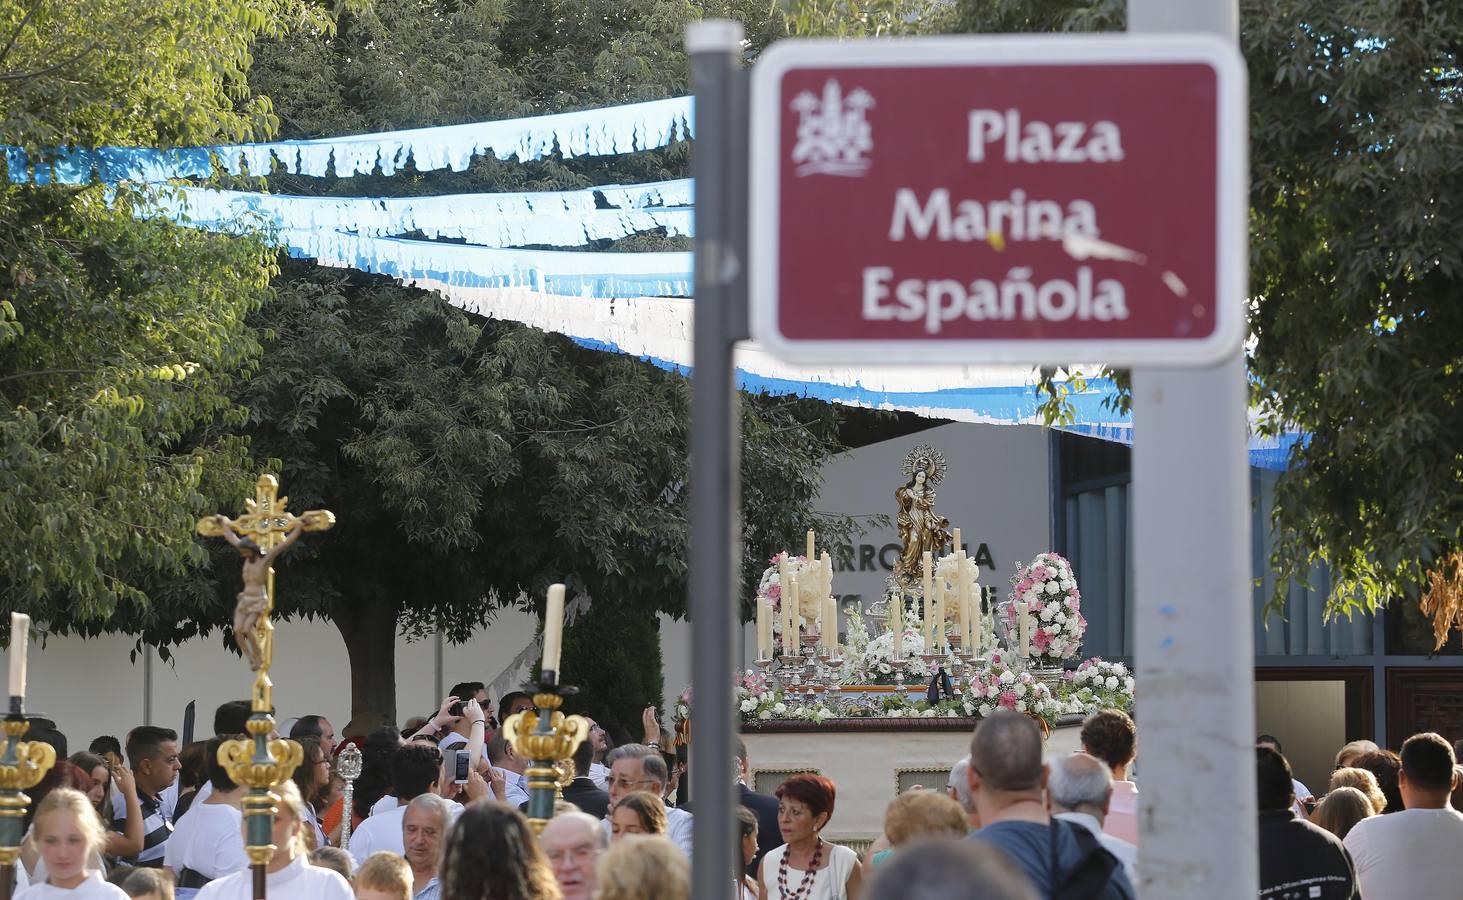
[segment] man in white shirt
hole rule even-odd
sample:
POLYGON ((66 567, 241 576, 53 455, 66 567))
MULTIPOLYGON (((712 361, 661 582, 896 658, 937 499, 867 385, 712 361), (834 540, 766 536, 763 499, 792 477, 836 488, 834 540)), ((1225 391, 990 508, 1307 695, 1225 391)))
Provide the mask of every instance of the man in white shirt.
MULTIPOLYGON (((658 797, 663 796, 669 779, 669 771, 658 749, 645 744, 629 744, 618 747, 609 753, 605 760, 610 764, 611 775, 608 781, 609 788, 610 812, 602 824, 607 835, 610 829, 609 819, 615 804, 623 797, 635 791, 647 791, 658 797)), ((667 811, 668 838, 685 852, 689 860, 692 854, 693 815, 685 810, 669 807, 667 811)))
POLYGON ((591 763, 586 774, 596 787, 602 790, 607 790, 607 784, 609 777, 609 768, 603 762, 605 756, 609 751, 609 741, 607 733, 595 720, 589 718, 590 728, 588 738, 592 748, 591 763))
POLYGON ((417 796, 436 790, 441 776, 441 753, 434 747, 418 744, 402 746, 391 759, 391 771, 394 793, 400 805, 396 808, 371 815, 352 834, 348 849, 359 867, 372 852, 384 850, 404 856, 403 819, 409 802, 417 796))
POLYGON ((1450 808, 1450 794, 1456 785, 1454 749, 1437 733, 1422 733, 1409 738, 1402 746, 1398 785, 1405 807, 1404 811, 1365 818, 1354 826, 1343 842, 1355 863, 1361 895, 1368 900, 1383 898, 1438 898, 1459 896, 1463 875, 1463 814, 1450 808))
POLYGON ((490 765, 502 775, 504 781, 505 793, 503 802, 515 808, 527 803, 529 798, 527 791, 527 780, 524 774, 528 764, 514 753, 510 743, 500 730, 488 741, 487 750, 490 765))
POLYGON ((1108 766, 1097 758, 1086 753, 1074 753, 1053 759, 1050 765, 1047 787, 1047 806, 1055 818, 1062 819, 1087 830, 1122 864, 1131 882, 1137 883, 1137 846, 1102 831, 1113 791, 1113 782, 1108 766))

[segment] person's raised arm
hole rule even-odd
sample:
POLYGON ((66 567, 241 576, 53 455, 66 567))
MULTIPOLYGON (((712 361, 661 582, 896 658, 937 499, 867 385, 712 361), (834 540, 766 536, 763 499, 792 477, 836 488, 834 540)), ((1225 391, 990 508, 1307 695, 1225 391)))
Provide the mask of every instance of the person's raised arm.
POLYGON ((143 820, 134 777, 126 766, 118 765, 111 770, 114 784, 123 795, 126 810, 124 824, 125 831, 120 833, 113 831, 108 833, 103 851, 105 855, 119 857, 135 856, 143 850, 145 837, 143 820))
POLYGON ((240 536, 236 533, 232 527, 232 520, 224 514, 214 515, 214 519, 220 528, 221 534, 224 539, 233 546, 238 547, 241 542, 240 536))
POLYGON ((463 715, 470 723, 469 738, 467 747, 469 755, 471 769, 476 770, 483 755, 486 729, 485 716, 478 701, 471 699, 464 706, 463 715))

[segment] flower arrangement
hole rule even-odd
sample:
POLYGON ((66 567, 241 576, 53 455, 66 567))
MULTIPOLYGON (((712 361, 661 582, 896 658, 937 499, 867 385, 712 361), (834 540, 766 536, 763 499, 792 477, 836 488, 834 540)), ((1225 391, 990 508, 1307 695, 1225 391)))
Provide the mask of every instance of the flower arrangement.
MULTIPOLYGON (((854 657, 852 640, 846 650, 849 660, 840 677, 843 684, 895 684, 897 680, 894 673, 893 661, 894 636, 892 631, 886 631, 871 640, 865 635, 864 640, 859 642, 859 653, 854 657)), ((930 672, 921 656, 924 652, 924 644, 918 623, 903 628, 902 652, 905 658, 904 671, 908 680, 917 680, 927 678, 930 672)), ((849 620, 850 633, 855 623, 849 620)), ((862 627, 861 619, 857 624, 862 627)))
MULTIPOLYGON (((765 569, 759 582, 756 599, 758 603, 766 605, 772 618, 773 636, 780 636, 783 630, 782 618, 779 614, 782 608, 783 590, 780 573, 780 566, 783 560, 787 560, 790 576, 798 579, 801 597, 801 613, 805 622, 819 619, 822 611, 818 601, 802 590, 805 576, 814 573, 805 556, 792 556, 783 551, 771 558, 769 567, 765 569)), ((807 628, 804 624, 800 629, 800 633, 807 628)))
POLYGON ((1081 596, 1070 565, 1066 559, 1055 553, 1043 553, 1034 558, 1030 565, 1022 567, 1012 579, 1011 603, 1004 607, 1009 635, 1017 635, 1019 627, 1018 614, 1023 609, 1035 619, 1030 624, 1031 657, 1047 665, 1061 665, 1063 661, 1078 657, 1087 622, 1080 612, 1081 596))
POLYGON ((736 700, 743 720, 765 720, 773 717, 775 708, 783 707, 776 715, 783 715, 787 710, 782 701, 782 691, 774 686, 766 675, 749 669, 737 677, 735 685, 736 700))
POLYGON ((999 708, 1036 715, 1051 724, 1066 711, 1064 704, 1055 697, 1049 687, 1028 672, 1018 672, 1012 669, 999 654, 993 654, 990 667, 971 675, 964 703, 968 715, 986 718, 999 708))
POLYGON ((1108 662, 1096 657, 1084 661, 1076 670, 1064 674, 1063 688, 1068 712, 1086 714, 1108 708, 1131 712, 1133 708, 1135 683, 1129 669, 1122 662, 1108 662))

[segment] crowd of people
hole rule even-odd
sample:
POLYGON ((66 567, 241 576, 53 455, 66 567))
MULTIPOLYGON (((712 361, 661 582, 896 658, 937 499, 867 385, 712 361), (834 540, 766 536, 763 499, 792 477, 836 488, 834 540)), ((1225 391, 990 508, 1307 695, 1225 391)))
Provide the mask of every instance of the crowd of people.
MULTIPOLYGON (((327 718, 315 714, 288 722, 287 734, 304 748, 303 763, 280 789, 266 879, 269 897, 286 900, 686 900, 690 897, 693 817, 679 784, 684 768, 651 708, 644 711, 642 741, 615 746, 596 723, 574 756, 574 774, 539 835, 529 824, 526 767, 497 724, 532 704, 526 694, 509 694, 490 713, 482 684, 458 684, 434 715, 351 739, 364 760, 349 809, 333 763, 343 745, 327 718)), ((1048 756, 1043 729, 1029 716, 1001 710, 981 722, 943 789, 911 789, 889 803, 882 835, 862 854, 823 836, 836 811, 837 785, 814 772, 791 775, 769 797, 752 790, 746 745, 736 743, 740 855, 727 877, 739 900, 924 900, 1136 897, 1139 793, 1131 775, 1137 752, 1135 724, 1124 712, 1103 709, 1082 723, 1080 752, 1048 756)), ((20 900, 176 900, 248 900, 253 896, 241 788, 217 760, 220 745, 244 734, 250 704, 239 700, 218 707, 212 738, 180 747, 176 732, 146 725, 60 760, 34 791, 17 876, 20 900)), ((1276 738, 1262 734, 1256 743, 1261 899, 1457 897, 1458 860, 1463 857, 1463 818, 1451 804, 1463 771, 1449 742, 1429 732, 1410 737, 1396 753, 1361 740, 1340 748, 1325 796, 1317 797, 1295 778, 1276 738)), ((66 749, 64 735, 41 729, 38 736, 66 749)))

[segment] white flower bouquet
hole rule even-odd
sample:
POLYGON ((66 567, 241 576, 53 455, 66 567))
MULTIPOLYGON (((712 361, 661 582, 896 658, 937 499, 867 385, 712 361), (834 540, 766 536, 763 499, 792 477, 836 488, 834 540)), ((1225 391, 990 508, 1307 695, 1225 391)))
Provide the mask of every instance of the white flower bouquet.
POLYGON ((1078 658, 1087 622, 1080 611, 1081 595, 1069 562, 1056 553, 1043 553, 1034 558, 1030 564, 1022 567, 1012 579, 1011 603, 1004 607, 1009 635, 1013 636, 1019 633, 1019 612, 1024 609, 1030 617, 1028 623, 1031 657, 1043 664, 1060 666, 1065 660, 1078 658))

